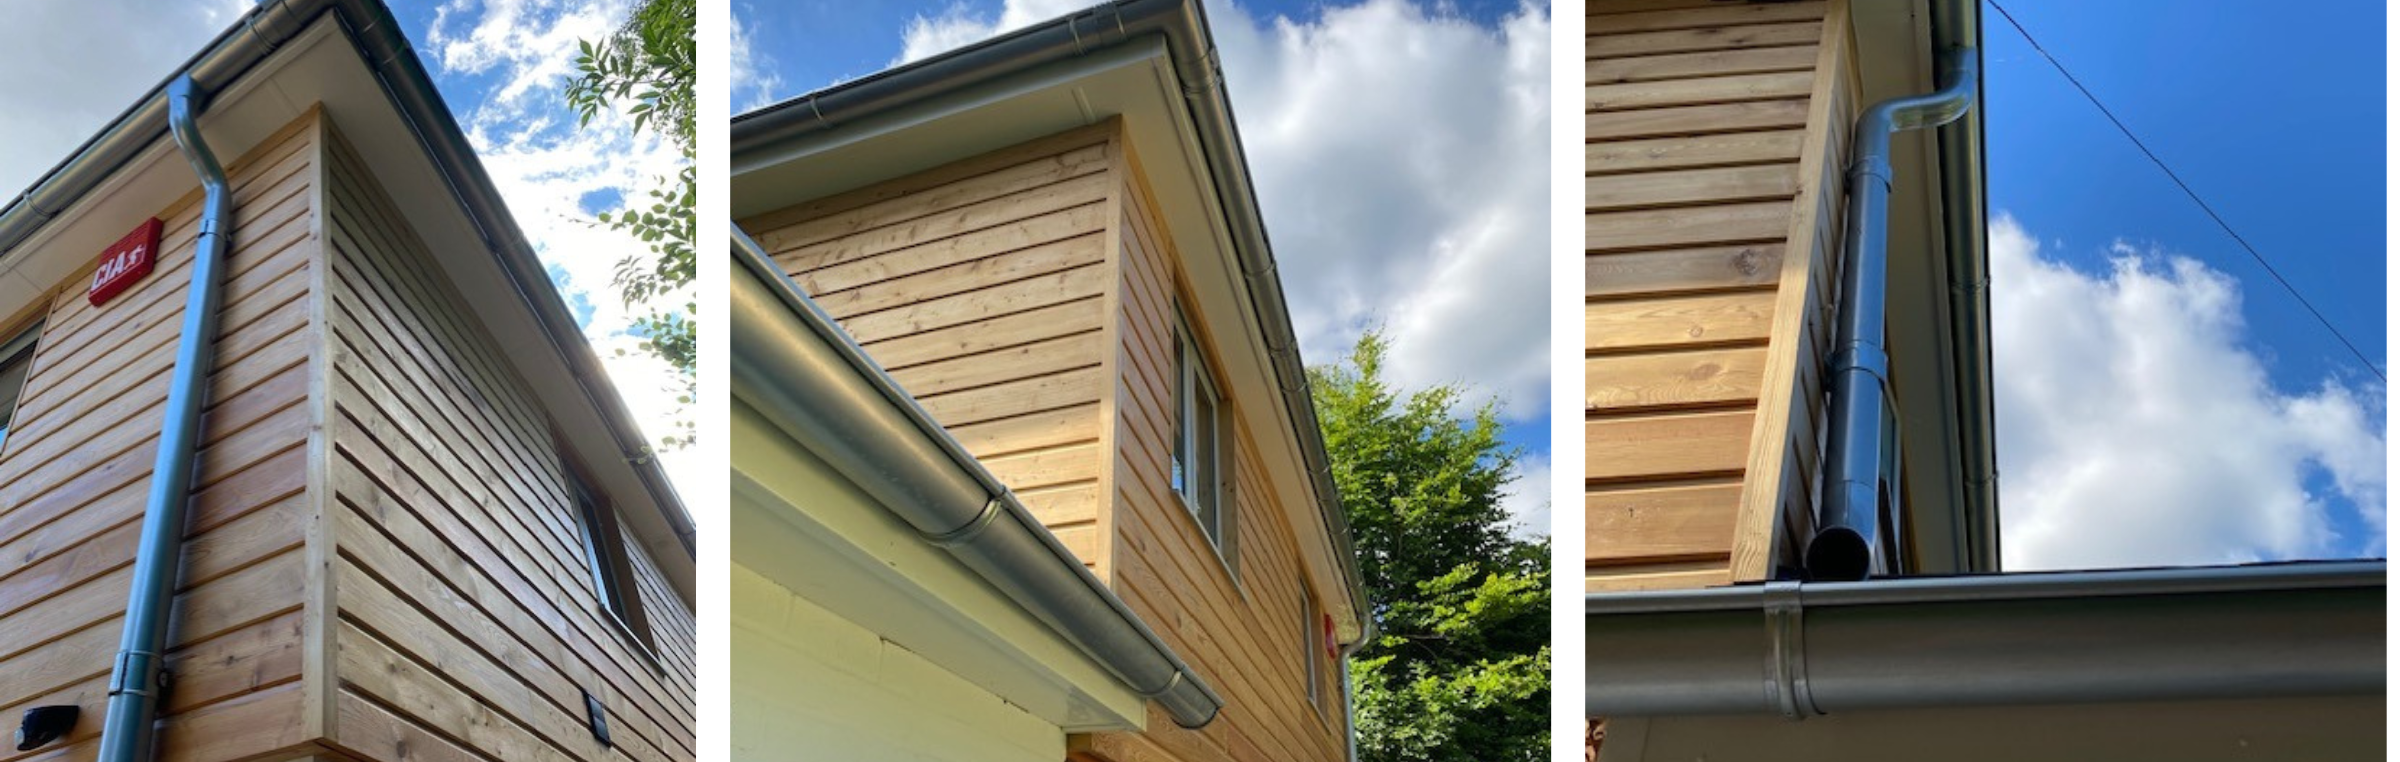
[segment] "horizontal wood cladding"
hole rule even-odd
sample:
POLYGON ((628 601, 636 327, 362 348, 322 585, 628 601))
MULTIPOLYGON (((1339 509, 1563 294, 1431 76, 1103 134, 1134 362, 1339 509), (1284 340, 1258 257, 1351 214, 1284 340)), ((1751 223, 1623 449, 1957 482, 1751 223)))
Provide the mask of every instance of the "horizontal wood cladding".
MULTIPOLYGON (((1108 515, 1112 589, 1226 700, 1220 717, 1202 730, 1183 730, 1153 706, 1145 732, 1070 735, 1070 759, 1093 761, 1339 760, 1344 755, 1344 717, 1331 658, 1307 648, 1311 624, 1303 612, 1303 572, 1297 536, 1285 518, 1294 507, 1269 484, 1256 433, 1228 415, 1228 551, 1219 553, 1167 479, 1174 431, 1175 314, 1185 291, 1178 275, 1187 254, 1174 247, 1136 156, 1127 152, 1119 192, 1125 200, 1117 226, 1122 244, 1112 317, 1122 338, 1114 346, 1109 473, 1114 509, 1108 515), (1306 658, 1319 658, 1317 703, 1310 702, 1306 658)), ((1228 409, 1280 401, 1233 398, 1231 385, 1220 382, 1228 409)), ((1207 325, 1203 315, 1187 314, 1195 326, 1207 325)), ((1316 591, 1318 601, 1345 592, 1316 591)), ((1213 345, 1203 328, 1201 344, 1213 345)))
POLYGON ((1810 296, 1806 276, 1819 252, 1813 239, 1798 232, 1819 210, 1826 169, 1828 56, 1844 37, 1847 5, 1839 0, 1780 3, 1730 3, 1693 0, 1598 0, 1586 22, 1586 427, 1587 588, 1594 591, 1713 585, 1764 576, 1777 517, 1752 507, 1755 481, 1781 479, 1790 412, 1814 408, 1793 393, 1802 307, 1810 296))
POLYGON ((838 321, 923 407, 1020 498, 1084 563, 1104 572, 1106 545, 1101 542, 1102 437, 1111 337, 1106 305, 1111 288, 1117 145, 1113 123, 1077 130, 740 221, 806 293, 838 321))
POLYGON ((588 568, 565 464, 533 390, 516 373, 358 154, 329 127, 326 142, 326 349, 325 473, 332 499, 322 508, 333 552, 322 571, 339 616, 326 624, 330 743, 348 755, 371 759, 689 760, 695 757, 694 631, 689 610, 665 589, 657 567, 636 542, 624 544, 656 647, 655 660, 608 615, 588 568), (604 748, 585 727, 585 691, 604 706, 614 747, 604 748))
MULTIPOLYGON (((158 760, 246 759, 309 749, 302 697, 306 527, 313 513, 307 482, 311 270, 318 266, 313 200, 320 183, 314 111, 261 141, 227 166, 235 210, 219 323, 166 665, 176 681, 164 697, 158 760)), ((196 189, 157 215, 165 223, 154 271, 102 307, 91 306, 84 295, 89 269, 51 285, 32 314, 44 322, 30 375, 0 456, 0 634, 0 715, 14 719, 34 705, 78 705, 84 717, 66 739, 33 752, 3 752, 0 759, 87 758, 94 754, 123 613, 193 262, 201 193, 196 189)))

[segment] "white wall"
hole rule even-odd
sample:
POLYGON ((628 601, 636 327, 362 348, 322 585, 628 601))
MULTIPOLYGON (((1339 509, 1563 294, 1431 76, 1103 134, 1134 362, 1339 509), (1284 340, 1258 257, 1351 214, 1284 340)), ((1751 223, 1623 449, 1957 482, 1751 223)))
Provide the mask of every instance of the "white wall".
POLYGON ((1008 762, 1058 762, 1065 758, 1065 732, 863 627, 797 595, 744 566, 732 565, 732 749, 739 760, 874 760, 1008 762))

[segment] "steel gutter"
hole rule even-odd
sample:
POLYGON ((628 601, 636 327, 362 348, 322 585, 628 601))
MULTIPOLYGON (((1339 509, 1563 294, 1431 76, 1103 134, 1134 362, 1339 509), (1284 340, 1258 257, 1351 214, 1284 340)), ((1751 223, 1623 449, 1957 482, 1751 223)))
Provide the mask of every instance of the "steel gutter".
POLYGON ((1884 530, 1886 507, 1898 502, 1885 500, 1884 439, 1891 410, 1886 409, 1889 361, 1885 346, 1885 292, 1888 267, 1889 197, 1892 191, 1891 140, 1896 131, 1935 128, 1964 116, 1976 103, 1979 57, 1975 49, 1958 48, 1945 52, 1941 91, 1893 98, 1871 106, 1858 117, 1849 169, 1839 308, 1832 354, 1827 372, 1831 400, 1817 529, 1805 551, 1805 565, 1812 578, 1852 580, 1897 572, 1884 530))
POLYGON ((0 262, 13 255, 28 238, 168 132, 168 85, 188 78, 201 92, 220 92, 325 14, 332 14, 427 154, 521 299, 529 306, 553 350, 564 360, 580 392, 599 413, 621 457, 632 468, 687 554, 695 553, 691 519, 621 397, 613 387, 548 276, 388 8, 376 0, 267 0, 251 10, 180 68, 177 75, 152 90, 0 212, 0 262))
POLYGON ((1215 718, 1224 701, 997 480, 876 363, 736 226, 732 233, 731 364, 734 393, 916 529, 925 542, 940 547, 1148 699, 1156 700, 1183 728, 1203 727, 1215 718))
MULTIPOLYGON (((1951 286, 1949 301, 1954 398, 1961 429, 1959 440, 1963 483, 1962 518, 1952 536, 1964 571, 1999 572, 2001 539, 1998 502, 1989 284, 1988 241, 1982 108, 1976 107, 1952 126, 1936 131, 1941 210, 1951 286)), ((1935 0, 1931 8, 1932 43, 1936 50, 1959 48, 1982 50, 1981 3, 1976 0, 1935 0)), ((1983 84, 1978 77, 1974 101, 1981 105, 1983 84)))
POLYGON ((2384 690, 2384 562, 2374 561, 1960 576, 1821 583, 1779 582, 1739 587, 1587 596, 1587 715, 1611 717, 1775 713, 1795 719, 1836 712, 1929 707, 2379 694, 2384 690))
POLYGON ((1150 36, 1163 36, 1223 211, 1234 240, 1237 263, 1268 348, 1277 383, 1310 477, 1315 482, 1320 514, 1364 633, 1374 627, 1346 518, 1331 473, 1296 338, 1218 64, 1202 4, 1196 0, 1125 0, 1107 3, 936 56, 735 116, 729 133, 734 157, 771 150, 781 142, 830 131, 875 115, 970 86, 1150 36))
POLYGON ((233 228, 232 194, 221 166, 195 124, 204 97, 190 76, 179 76, 167 86, 172 135, 205 189, 203 208, 197 225, 194 260, 141 532, 135 554, 119 649, 113 661, 98 759, 104 762, 148 762, 161 693, 165 689, 164 668, 167 630, 182 559, 183 538, 208 377, 212 371, 226 253, 233 228))

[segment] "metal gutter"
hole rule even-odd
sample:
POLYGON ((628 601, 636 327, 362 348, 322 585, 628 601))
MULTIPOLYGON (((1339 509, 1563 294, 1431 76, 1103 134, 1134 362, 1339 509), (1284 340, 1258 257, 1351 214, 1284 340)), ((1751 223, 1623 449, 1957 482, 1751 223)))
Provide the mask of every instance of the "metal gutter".
POLYGON ((119 650, 113 661, 98 759, 104 762, 148 762, 161 693, 165 689, 164 668, 167 630, 182 559, 183 538, 208 377, 212 370, 226 252, 233 227, 232 193, 223 170, 195 124, 204 96, 189 75, 172 80, 168 89, 172 135, 204 187, 204 206, 197 225, 193 266, 141 532, 135 554, 119 650))
POLYGON ((1122 0, 1096 6, 939 55, 738 115, 732 121, 730 136, 733 156, 772 150, 778 143, 836 129, 879 113, 985 81, 1088 54, 1143 37, 1163 37, 1176 72, 1235 244, 1235 256, 1265 341, 1305 467, 1316 486, 1320 514, 1364 633, 1374 626, 1338 491, 1334 486, 1305 371, 1227 95, 1201 3, 1196 0, 1122 0))
POLYGON ((808 447, 918 531, 925 542, 940 547, 1148 699, 1156 700, 1183 728, 1201 728, 1215 718, 1224 701, 998 481, 816 305, 736 226, 732 233, 731 364, 734 393, 766 414, 779 429, 808 447))
POLYGON ((1828 583, 1778 582, 1739 587, 1587 596, 1587 713, 1593 717, 1776 713, 1795 719, 1836 712, 1925 707, 2380 694, 2384 684, 2384 562, 2372 561, 1933 577, 1828 583))
POLYGON ((1898 572, 1885 529, 1887 513, 1896 513, 1898 501, 1885 498, 1898 488, 1886 478, 1885 437, 1892 410, 1886 410, 1889 360, 1884 346, 1889 200, 1892 191, 1891 140, 1896 131, 1939 127, 1965 115, 1977 102, 1979 54, 1974 49, 1958 48, 1945 52, 1942 76, 1946 84, 1937 92, 1889 99, 1867 108, 1857 119, 1848 177, 1839 309, 1827 375, 1831 400, 1817 530, 1805 549, 1805 564, 1811 578, 1852 580, 1898 572))
MULTIPOLYGON (((1961 426, 1960 454, 1964 486, 1962 518, 1952 539, 1967 572, 1994 572, 2000 569, 2001 534, 1999 521, 1989 305, 1988 220, 1985 190, 1982 108, 1976 107, 1951 126, 1936 132, 1941 208, 1951 284, 1949 303, 1954 394, 1961 426)), ((1930 17, 1934 49, 1968 48, 1982 51, 1981 3, 1976 0, 1935 0, 1930 17)), ((1983 84, 1978 77, 1974 101, 1981 105, 1983 84)))
POLYGON ((168 132, 168 84, 188 78, 202 92, 220 92, 323 15, 332 14, 425 151, 521 299, 530 307, 550 346, 564 360, 580 392, 599 413, 623 461, 632 467, 687 555, 695 552, 691 519, 620 396, 614 388, 548 276, 388 8, 376 0, 268 0, 259 4, 187 62, 173 79, 160 84, 0 212, 0 262, 13 255, 25 240, 168 132))

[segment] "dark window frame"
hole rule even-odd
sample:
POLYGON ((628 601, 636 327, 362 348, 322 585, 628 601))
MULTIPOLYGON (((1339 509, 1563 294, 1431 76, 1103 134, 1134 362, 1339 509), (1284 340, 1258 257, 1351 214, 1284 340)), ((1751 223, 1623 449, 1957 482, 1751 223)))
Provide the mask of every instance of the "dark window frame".
POLYGON ((604 494, 591 487, 591 481, 577 464, 569 462, 565 468, 569 486, 569 496, 578 526, 586 568, 598 599, 597 610, 656 671, 663 671, 663 662, 658 658, 654 632, 648 619, 617 513, 604 494))

